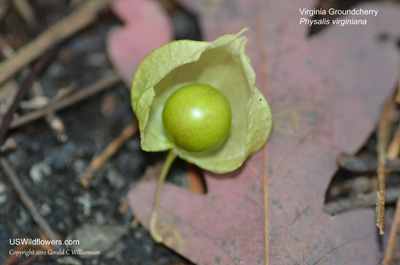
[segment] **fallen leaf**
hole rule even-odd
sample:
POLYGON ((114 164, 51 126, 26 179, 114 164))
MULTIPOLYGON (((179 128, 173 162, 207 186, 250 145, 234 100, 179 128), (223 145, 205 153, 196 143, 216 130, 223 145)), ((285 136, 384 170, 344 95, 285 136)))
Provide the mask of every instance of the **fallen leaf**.
MULTIPOLYGON (((221 35, 235 32, 246 26, 252 29, 247 35, 250 39, 247 48, 257 73, 258 85, 270 103, 275 120, 275 126, 265 153, 260 152, 252 156, 243 167, 231 174, 219 175, 205 174, 208 192, 204 195, 192 193, 171 184, 166 184, 163 189, 159 226, 166 245, 198 264, 265 264, 265 253, 262 178, 266 174, 269 178, 269 264, 378 264, 382 256, 378 246, 374 209, 353 210, 336 216, 330 216, 323 211, 326 190, 336 170, 336 158, 340 152, 354 153, 360 148, 375 127, 383 103, 394 92, 399 66, 399 54, 392 37, 387 41, 378 40, 379 35, 400 36, 400 9, 394 4, 370 4, 355 7, 365 9, 379 9, 379 16, 356 17, 367 20, 367 25, 332 26, 323 32, 311 37, 306 36, 310 27, 298 24, 301 17, 299 8, 313 8, 313 1, 309 0, 301 3, 285 1, 207 1, 203 0, 191 5, 199 12, 205 40, 212 40, 221 35)), ((148 228, 156 181, 140 182, 129 194, 129 202, 135 217, 148 228)), ((154 170, 150 175, 159 174, 154 170)))
POLYGON ((120 74, 126 85, 130 87, 135 70, 142 60, 152 51, 156 48, 172 40, 173 36, 173 30, 171 24, 167 15, 159 4, 154 1, 148 0, 115 0, 111 6, 113 11, 126 25, 113 28, 109 33, 107 39, 107 52, 115 68, 120 74))

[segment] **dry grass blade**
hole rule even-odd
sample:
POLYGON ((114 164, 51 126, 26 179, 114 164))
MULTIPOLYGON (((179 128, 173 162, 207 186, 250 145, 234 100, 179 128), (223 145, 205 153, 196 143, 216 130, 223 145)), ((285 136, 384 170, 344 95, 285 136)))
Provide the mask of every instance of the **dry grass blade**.
MULTIPOLYGON (((12 265, 17 264, 19 257, 16 255, 10 255, 10 257, 5 262, 3 265, 12 265)), ((22 251, 29 247, 28 245, 23 244, 19 244, 14 248, 14 252, 21 251, 22 251)), ((27 238, 22 238, 25 239, 29 239, 27 238)))
POLYGON ((80 177, 80 181, 82 186, 86 188, 96 172, 120 149, 123 144, 137 132, 138 126, 136 121, 126 127, 119 136, 110 143, 102 153, 94 158, 93 159, 90 164, 83 173, 80 177))
MULTIPOLYGON (((393 223, 390 232, 388 244, 387 248, 385 252, 383 263, 385 265, 394 264, 393 261, 396 255, 396 248, 399 244, 400 219, 400 200, 399 193, 397 193, 397 200, 393 223)), ((392 160, 398 159, 399 155, 400 143, 400 125, 398 125, 397 129, 391 142, 388 149, 387 155, 387 159, 392 160)), ((400 99, 400 73, 399 75, 399 85, 397 94, 396 98, 396 102, 399 103, 400 99)))
POLYGON ((113 0, 91 0, 86 3, 80 8, 56 24, 45 31, 33 41, 25 45, 10 58, 5 61, 0 68, 0 84, 9 78, 17 72, 23 67, 39 57, 42 53, 56 45, 91 23, 94 19, 99 11, 113 0))
POLYGON ((113 75, 107 76, 99 80, 92 85, 77 92, 70 96, 53 102, 45 108, 40 110, 31 112, 22 116, 16 120, 12 121, 9 127, 11 129, 13 129, 33 121, 43 117, 49 114, 70 106, 91 96, 99 92, 116 84, 120 81, 119 77, 114 74, 113 75))
POLYGON ((5 16, 7 12, 10 5, 10 1, 8 0, 0 0, 0 24, 1 22, 5 16))
POLYGON ((385 186, 386 164, 386 151, 387 149, 391 126, 390 117, 394 107, 394 103, 391 99, 385 106, 382 112, 379 123, 378 132, 377 155, 378 165, 377 169, 378 181, 378 189, 376 209, 377 218, 376 225, 378 226, 380 234, 383 235, 384 233, 384 224, 385 202, 385 186))
MULTIPOLYGON (((56 113, 52 112, 48 114, 47 114, 45 118, 45 120, 47 124, 51 130, 53 135, 56 139, 58 142, 63 143, 67 141, 68 139, 68 134, 67 136, 65 125, 61 118, 56 114, 56 113)), ((48 102, 49 100, 44 94, 41 84, 37 81, 36 80, 33 84, 33 97, 32 99, 42 98, 46 101, 48 102)))
MULTIPOLYGON (((49 113, 46 117, 46 122, 52 131, 53 135, 54 135, 58 142, 62 143, 67 141, 68 139, 66 132, 65 126, 62 120, 58 116, 57 114, 53 113, 49 113)), ((33 86, 31 91, 33 92, 33 96, 32 100, 36 101, 37 99, 41 99, 46 102, 48 101, 48 98, 44 96, 44 93, 41 85, 38 81, 34 81, 33 86)), ((4 40, 0 40, 3 45, 0 45, 0 48, 6 56, 8 58, 12 56, 15 53, 11 46, 4 40)), ((19 1, 13 1, 16 2, 25 2, 25 0, 21 0, 19 1)), ((30 71, 29 67, 24 71, 30 71)), ((20 106, 21 108, 23 101, 21 101, 20 106)))
POLYGON ((0 143, 2 143, 7 132, 9 128, 10 123, 12 120, 14 114, 17 110, 23 98, 28 91, 31 87, 37 75, 42 71, 49 61, 50 57, 49 53, 43 56, 39 61, 35 63, 35 65, 24 80, 24 81, 17 93, 15 98, 10 106, 7 111, 1 122, 0 127, 0 143))
POLYGON ((11 138, 7 138, 4 143, 4 144, 0 146, 0 153, 5 153, 10 151, 16 148, 18 144, 17 143, 15 140, 16 139, 11 138))
POLYGON ((29 2, 30 1, 24 0, 12 0, 13 6, 14 6, 24 21, 27 27, 31 30, 38 26, 37 25, 36 15, 29 2))
POLYGON ((394 264, 393 261, 394 258, 396 253, 395 248, 398 244, 399 243, 398 238, 399 240, 400 222, 400 196, 397 201, 393 224, 390 233, 388 245, 386 250, 385 253, 383 264, 384 265, 394 264))
MULTIPOLYGON (((332 215, 338 214, 354 209, 358 209, 364 207, 371 207, 376 204, 377 196, 377 192, 373 192, 365 194, 359 195, 355 197, 341 199, 326 203, 324 207, 324 211, 332 215)), ((388 188, 385 192, 385 204, 395 203, 399 196, 400 192, 400 188, 388 188)))
MULTIPOLYGON (((6 159, 0 156, 0 164, 6 176, 8 177, 14 188, 17 192, 21 200, 28 211, 31 215, 33 219, 44 232, 50 240, 57 240, 56 234, 45 219, 41 215, 36 207, 34 203, 28 194, 25 190, 22 184, 19 180, 16 174, 6 159)), ((55 244, 55 248, 58 249, 63 248, 60 246, 55 244)))
POLYGON ((200 173, 194 165, 192 164, 187 163, 186 165, 185 163, 186 170, 188 177, 188 188, 193 192, 200 194, 204 194, 206 193, 204 185, 204 181, 200 173))
POLYGON ((391 142, 389 145, 386 158, 389 160, 394 160, 398 158, 400 151, 400 126, 398 126, 391 142))
MULTIPOLYGON (((270 251, 269 253, 269 184, 268 163, 268 148, 264 146, 263 156, 264 154, 263 165, 263 193, 264 215, 264 236, 265 264, 267 265, 270 263, 269 260, 270 251)), ((258 38, 258 49, 260 57, 261 65, 261 82, 263 89, 262 93, 268 98, 267 91, 268 86, 267 73, 268 66, 267 65, 266 51, 265 50, 266 44, 264 38, 258 38)), ((262 37, 265 31, 264 27, 265 23, 265 18, 261 10, 263 10, 263 1, 259 0, 256 2, 257 10, 258 10, 256 23, 257 27, 257 33, 262 37)))
MULTIPOLYGON (((378 165, 377 160, 373 158, 367 157, 358 157, 343 153, 338 156, 337 162, 341 169, 354 176, 375 175, 377 171, 378 165)), ((386 161, 385 165, 386 173, 393 173, 400 172, 400 159, 393 156, 389 147, 389 151, 387 152, 386 161)), ((396 135, 390 145, 392 147, 393 142, 397 142, 396 135)))

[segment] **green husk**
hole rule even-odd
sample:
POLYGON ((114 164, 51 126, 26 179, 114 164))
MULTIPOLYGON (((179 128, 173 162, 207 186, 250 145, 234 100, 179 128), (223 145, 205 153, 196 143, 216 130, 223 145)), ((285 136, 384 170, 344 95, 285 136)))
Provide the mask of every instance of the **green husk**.
POLYGON ((131 98, 133 109, 139 122, 142 149, 146 151, 158 152, 172 149, 179 157, 204 169, 217 173, 223 173, 232 171, 240 167, 250 154, 256 152, 267 142, 272 126, 272 115, 267 102, 262 94, 255 86, 255 74, 250 64, 250 60, 245 52, 246 37, 240 35, 247 29, 245 29, 234 35, 227 34, 212 42, 203 42, 184 40, 170 42, 150 53, 142 62, 136 72, 132 83, 131 98), (190 152, 175 145, 167 135, 163 127, 162 112, 164 104, 170 95, 177 89, 186 84, 202 83, 211 85, 223 93, 228 100, 232 108, 232 125, 226 141, 213 151, 200 153, 190 152))

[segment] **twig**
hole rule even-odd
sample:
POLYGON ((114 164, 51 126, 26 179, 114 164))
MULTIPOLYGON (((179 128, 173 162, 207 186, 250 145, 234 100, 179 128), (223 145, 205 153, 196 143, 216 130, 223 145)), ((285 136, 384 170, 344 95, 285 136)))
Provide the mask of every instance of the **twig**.
POLYGON ((113 74, 113 75, 103 78, 98 81, 92 85, 86 88, 81 90, 70 96, 55 102, 53 102, 45 108, 41 110, 31 112, 22 116, 16 120, 13 120, 10 125, 10 129, 13 129, 33 121, 43 117, 49 114, 70 106, 87 98, 97 93, 118 83, 120 79, 117 75, 113 74))
MULTIPOLYGON (((54 137, 55 137, 58 142, 63 143, 67 141, 68 139, 64 123, 61 119, 56 113, 52 112, 45 116, 45 119, 46 123, 51 130, 54 137)), ((35 83, 34 81, 32 92, 33 90, 34 97, 42 97, 46 98, 43 91, 42 87, 40 83, 36 81, 35 83)))
POLYGON ((37 28, 37 22, 35 13, 30 4, 27 0, 12 0, 13 6, 14 6, 24 21, 27 27, 32 31, 36 28, 37 28))
POLYGON ((57 93, 53 99, 51 100, 53 101, 57 101, 58 103, 61 99, 65 98, 70 95, 75 91, 77 87, 77 83, 76 82, 72 82, 71 84, 65 87, 58 89, 57 93))
MULTIPOLYGON (((262 166, 263 172, 262 176, 263 176, 262 184, 263 186, 264 224, 264 241, 265 263, 266 265, 270 265, 270 245, 269 236, 270 238, 269 229, 269 186, 270 176, 268 170, 269 166, 268 157, 268 148, 264 145, 263 156, 263 161, 262 166)), ((268 60, 265 47, 267 45, 264 38, 260 37, 258 39, 258 50, 260 58, 261 68, 260 76, 262 87, 264 88, 262 91, 264 95, 268 98, 268 88, 269 90, 268 81, 268 60)), ((259 36, 263 35, 265 31, 265 20, 261 10, 263 10, 266 1, 260 0, 255 1, 257 8, 258 12, 256 12, 256 29, 259 36)))
MULTIPOLYGON (((10 255, 10 256, 3 265, 11 265, 16 264, 18 260, 18 256, 16 255, 10 255)), ((14 251, 22 251, 26 249, 29 246, 24 244, 20 244, 15 247, 14 251)))
POLYGON ((347 154, 343 153, 338 156, 337 163, 340 168, 352 174, 353 175, 368 175, 375 174, 377 169, 377 162, 375 158, 365 158, 357 157, 347 154))
POLYGON ((16 97, 3 118, 2 123, 0 126, 0 144, 2 143, 8 129, 10 123, 14 114, 18 108, 20 102, 28 91, 32 84, 35 79, 36 76, 42 71, 49 60, 50 56, 49 52, 40 60, 38 61, 25 79, 23 83, 23 84, 18 92, 16 97))
POLYGON ((0 48, 2 53, 5 58, 8 58, 12 56, 15 52, 14 50, 3 37, 0 36, 0 48))
MULTIPOLYGON (((45 233, 40 229, 38 229, 39 234, 41 239, 43 240, 47 240, 45 242, 45 244, 41 244, 40 247, 43 250, 48 251, 49 249, 54 250, 54 246, 48 242, 49 239, 45 233)), ((55 233, 55 235, 58 240, 62 240, 62 239, 59 234, 55 233)))
POLYGON ((394 257, 395 252, 394 249, 399 242, 398 233, 400 229, 400 198, 399 196, 397 200, 393 223, 391 229, 387 248, 385 252, 384 258, 383 265, 390 265, 394 257))
POLYGON ((39 259, 43 256, 39 255, 37 256, 31 256, 20 262, 19 265, 29 265, 36 261, 38 259, 40 260, 38 261, 42 261, 39 259))
POLYGON ((56 24, 45 31, 34 40, 21 48, 10 58, 6 60, 0 68, 0 84, 2 83, 17 72, 23 67, 39 57, 42 53, 58 44, 78 31, 89 25, 96 17, 97 13, 113 0, 91 0, 83 4, 81 8, 80 8, 69 15, 56 24))
MULTIPOLYGON (((16 174, 8 162, 4 157, 0 157, 0 164, 5 174, 8 178, 17 192, 22 202, 25 206, 28 211, 31 215, 33 219, 38 225, 42 229, 49 239, 53 240, 57 240, 56 233, 52 229, 48 223, 40 214, 34 203, 25 190, 22 184, 19 180, 16 174)), ((54 246, 58 249, 62 248, 62 246, 56 245, 54 246)))
POLYGON ((7 12, 10 5, 10 4, 9 0, 0 0, 0 24, 3 19, 4 19, 5 15, 7 12))
MULTIPOLYGON (((325 204, 324 211, 332 215, 337 214, 353 209, 365 207, 372 207, 376 204, 377 192, 373 192, 355 197, 336 200, 325 204)), ((387 204, 396 202, 399 196, 400 192, 400 188, 388 188, 385 193, 385 200, 387 204)))
POLYGON ((88 187, 90 181, 93 177, 96 172, 119 150, 122 145, 137 132, 138 127, 137 126, 137 122, 133 122, 125 128, 121 134, 109 144, 103 152, 99 155, 94 158, 86 169, 80 177, 80 181, 82 186, 86 188, 88 187))
POLYGON ((0 154, 9 152, 10 151, 16 148, 17 146, 17 141, 16 143, 15 139, 11 138, 7 138, 4 143, 4 144, 0 146, 0 154))
POLYGON ((199 194, 203 194, 206 192, 205 189, 202 177, 200 173, 193 164, 186 163, 185 167, 188 175, 188 187, 191 191, 199 194))
POLYGON ((54 136, 58 142, 63 143, 67 141, 68 139, 68 135, 67 135, 64 123, 58 115, 54 113, 50 113, 45 117, 46 122, 51 129, 53 133, 54 136))
MULTIPOLYGON (((376 174, 378 165, 376 158, 364 157, 357 157, 343 153, 339 155, 337 162, 340 168, 353 175, 371 175, 376 174)), ((400 159, 395 159, 391 160, 386 160, 386 173, 400 172, 400 159)))
MULTIPOLYGON (((394 218, 390 232, 388 244, 385 253, 383 263, 384 265, 388 265, 392 263, 395 258, 396 254, 394 250, 397 244, 398 247, 399 242, 399 238, 398 233, 400 229, 400 198, 399 196, 396 205, 396 209, 394 214, 394 218)), ((396 159, 399 157, 400 147, 400 124, 398 126, 391 142, 388 149, 387 156, 388 159, 396 159)), ((397 96, 396 100, 399 104, 400 88, 400 72, 399 75, 399 84, 397 96)))
POLYGON ((376 209, 377 219, 376 224, 379 229, 380 236, 384 234, 384 224, 385 202, 385 186, 386 164, 386 155, 391 125, 390 119, 390 115, 394 107, 394 102, 390 99, 388 103, 385 106, 382 112, 379 123, 377 135, 378 140, 377 143, 377 154, 378 166, 377 170, 378 182, 378 191, 376 205, 376 209))
POLYGON ((388 147, 387 155, 387 159, 389 160, 393 160, 398 158, 400 151, 400 126, 398 126, 391 142, 388 147))
MULTIPOLYGON (((63 143, 67 141, 68 139, 63 121, 59 118, 57 114, 53 113, 49 113, 46 117, 45 120, 48 126, 49 126, 58 142, 63 143)), ((33 88, 32 90, 35 98, 40 97, 47 99, 44 94, 41 84, 37 81, 33 81, 33 88)), ((5 40, 1 40, 2 43, 1 48, 3 52, 7 58, 11 57, 15 52, 12 48, 5 40)), ((30 5, 24 1, 26 0, 14 0, 14 4, 18 3, 23 5, 30 5)), ((29 67, 24 71, 30 71, 29 67)), ((20 7, 25 8, 29 9, 29 7, 20 7)))

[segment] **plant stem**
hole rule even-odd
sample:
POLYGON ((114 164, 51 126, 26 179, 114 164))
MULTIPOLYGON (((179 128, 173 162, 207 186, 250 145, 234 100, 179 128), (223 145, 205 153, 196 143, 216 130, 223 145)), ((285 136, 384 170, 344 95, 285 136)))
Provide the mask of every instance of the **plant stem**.
POLYGON ((172 149, 168 154, 161 171, 158 182, 154 199, 154 204, 152 213, 150 221, 150 233, 153 239, 158 243, 162 243, 163 241, 163 237, 157 231, 157 223, 158 215, 159 201, 161 194, 162 188, 171 166, 177 156, 175 152, 172 149))

